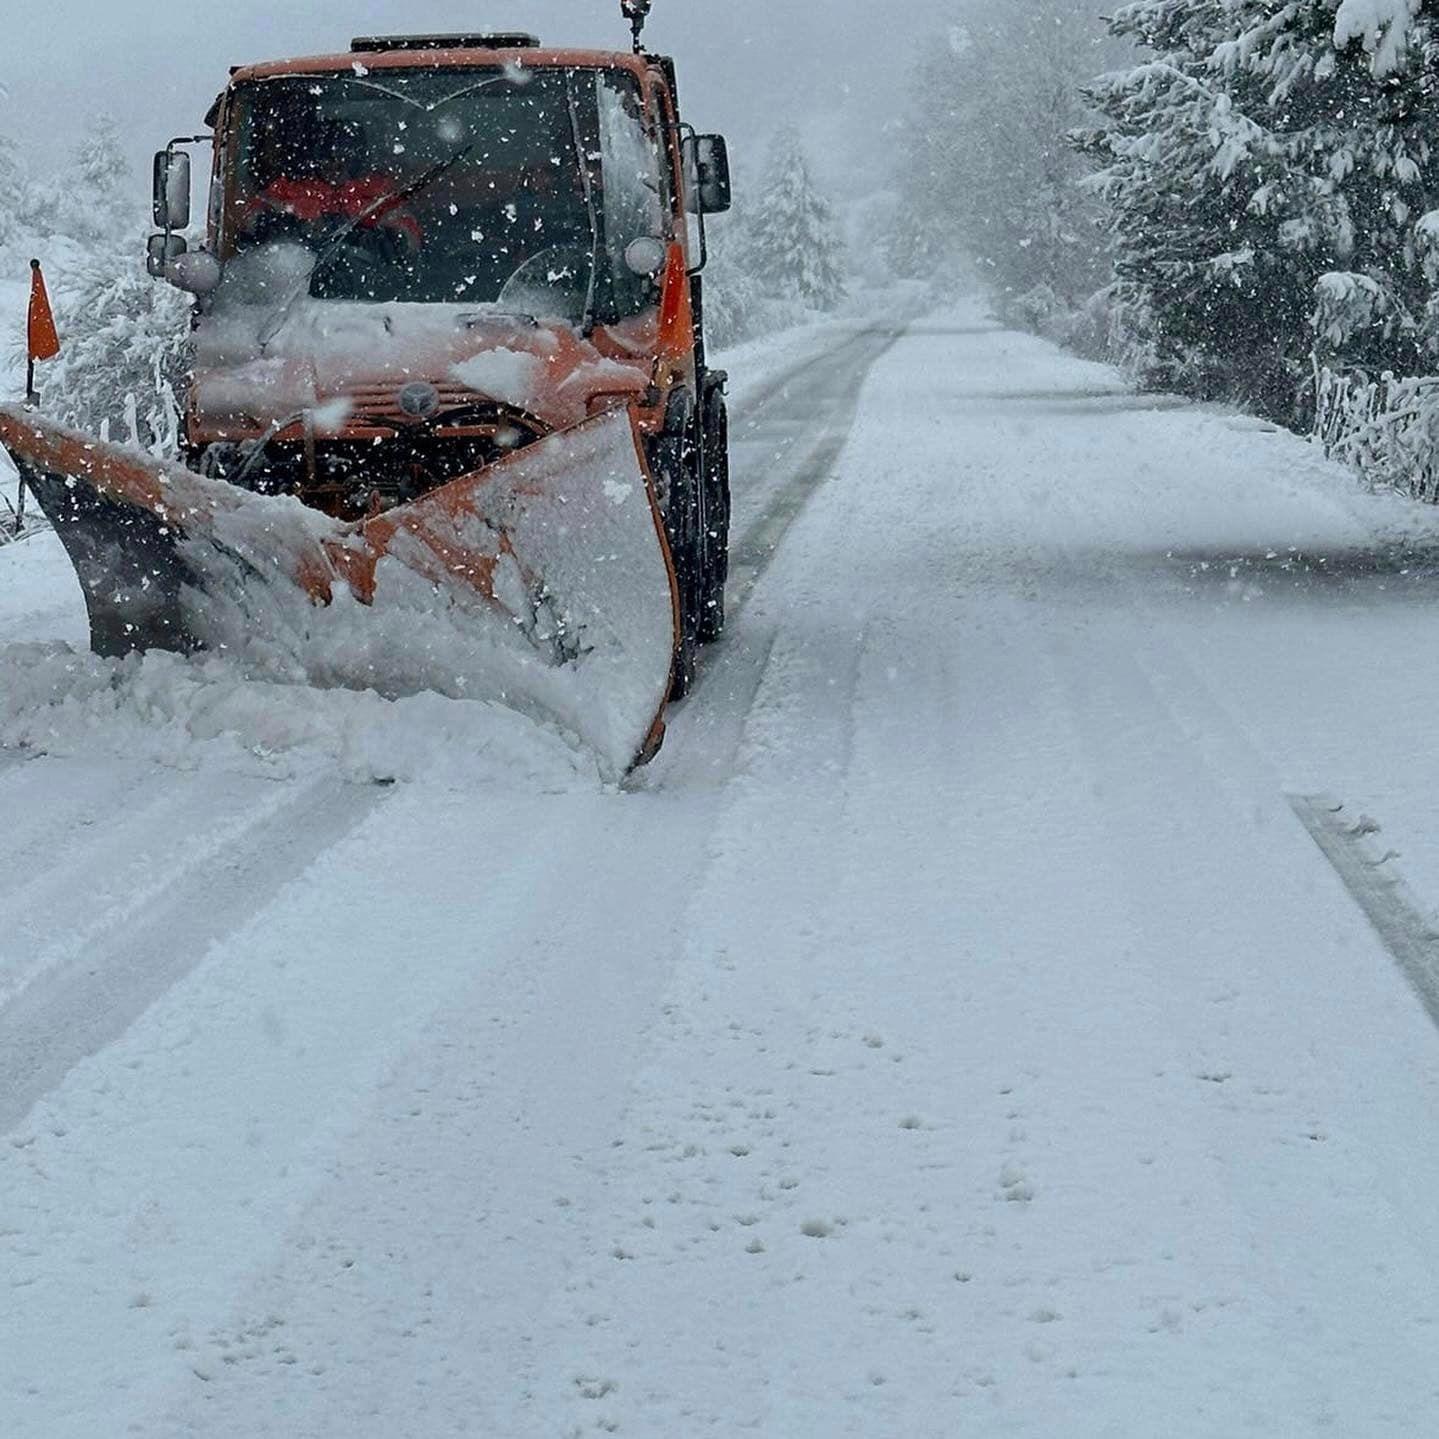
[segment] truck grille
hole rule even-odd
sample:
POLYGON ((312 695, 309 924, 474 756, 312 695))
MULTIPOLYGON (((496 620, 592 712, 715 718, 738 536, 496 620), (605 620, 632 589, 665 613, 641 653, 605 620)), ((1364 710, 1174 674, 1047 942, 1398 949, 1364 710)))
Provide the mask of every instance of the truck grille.
POLYGON ((466 429, 518 429, 526 442, 548 433, 549 427, 533 415, 515 407, 498 403, 480 393, 460 384, 444 383, 435 386, 440 398, 439 408, 433 419, 422 421, 402 412, 398 399, 400 386, 392 384, 355 387, 325 399, 347 399, 353 407, 349 423, 362 424, 367 421, 388 428, 407 430, 426 424, 435 427, 460 424, 466 429))

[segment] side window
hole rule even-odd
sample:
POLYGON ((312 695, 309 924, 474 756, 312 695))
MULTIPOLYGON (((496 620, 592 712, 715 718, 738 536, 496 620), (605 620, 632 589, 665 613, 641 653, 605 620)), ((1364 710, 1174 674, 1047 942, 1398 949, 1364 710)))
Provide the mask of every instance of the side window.
POLYGON ((608 269, 614 280, 616 306, 622 316, 637 314, 655 302, 656 290, 652 277, 634 275, 625 263, 625 250, 634 240, 647 236, 668 236, 666 186, 660 150, 646 122, 639 89, 628 77, 601 74, 598 78, 598 113, 608 269))
POLYGON ((628 86, 622 88, 606 77, 601 77, 599 92, 599 121, 602 169, 606 200, 606 221, 622 251, 625 245, 638 236, 663 234, 664 217, 663 184, 657 148, 646 127, 637 91, 628 86))
MULTIPOLYGON (((666 154, 665 174, 670 193, 687 197, 693 195, 698 178, 691 173, 691 165, 685 163, 685 150, 679 143, 679 131, 675 124, 675 112, 669 100, 669 91, 660 83, 655 84, 655 104, 663 118, 663 123, 675 133, 675 156, 671 162, 666 154)), ((690 256, 698 255, 702 239, 698 216, 687 202, 679 212, 679 226, 684 227, 685 253, 690 256)), ((675 212, 675 206, 667 201, 670 213, 675 212)))
POLYGON ((672 214, 676 212, 677 206, 673 197, 682 193, 681 177, 670 161, 671 150, 663 138, 674 130, 674 113, 666 86, 658 81, 653 84, 654 105, 660 132, 656 142, 660 153, 662 169, 665 177, 665 201, 667 212, 672 214))

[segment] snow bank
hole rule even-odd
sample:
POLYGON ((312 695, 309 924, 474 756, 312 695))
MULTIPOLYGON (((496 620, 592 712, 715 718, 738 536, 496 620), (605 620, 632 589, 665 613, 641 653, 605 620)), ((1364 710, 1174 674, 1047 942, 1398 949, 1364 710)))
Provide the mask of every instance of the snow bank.
POLYGON ((142 759, 187 770, 210 767, 282 780, 334 766, 356 783, 426 780, 459 787, 556 790, 598 785, 594 761, 558 734, 497 703, 454 701, 430 692, 390 701, 373 691, 327 690, 254 678, 231 660, 209 656, 185 658, 161 652, 111 661, 55 643, 0 647, 0 747, 64 756, 142 759))
MULTIPOLYGON (((88 627, 81 592, 54 532, 42 530, 0 547, 0 645, 29 641, 61 641, 82 647, 88 643, 88 627)), ((34 512, 33 506, 27 509, 27 525, 34 512)))

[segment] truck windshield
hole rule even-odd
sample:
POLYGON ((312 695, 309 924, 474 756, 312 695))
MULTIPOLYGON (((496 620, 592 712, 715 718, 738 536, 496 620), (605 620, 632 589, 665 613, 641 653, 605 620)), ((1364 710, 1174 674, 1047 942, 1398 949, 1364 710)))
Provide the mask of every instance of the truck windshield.
POLYGON ((632 274, 622 261, 626 245, 641 235, 664 234, 666 221, 659 147, 647 128, 638 85, 625 71, 513 69, 284 76, 247 85, 238 90, 234 182, 225 240, 231 253, 278 243, 301 243, 318 257, 308 288, 314 299, 499 305, 546 317, 579 320, 593 289, 594 314, 602 322, 634 316, 656 303, 654 280, 632 274))

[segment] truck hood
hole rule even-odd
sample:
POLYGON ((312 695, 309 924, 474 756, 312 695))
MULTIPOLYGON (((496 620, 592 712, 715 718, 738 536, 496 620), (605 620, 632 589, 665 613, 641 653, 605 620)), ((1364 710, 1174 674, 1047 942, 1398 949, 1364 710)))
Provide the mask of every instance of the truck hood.
POLYGON ((205 432, 248 435, 311 411, 319 433, 341 434, 349 420, 382 401, 389 412, 404 387, 423 381, 440 392, 442 410, 487 402, 519 410, 555 430, 579 423, 609 400, 638 399, 651 383, 658 317, 646 316, 596 331, 588 340, 563 321, 535 319, 487 307, 306 301, 296 305, 277 332, 261 341, 274 310, 265 306, 232 306, 202 318, 197 328, 193 412, 205 432))

